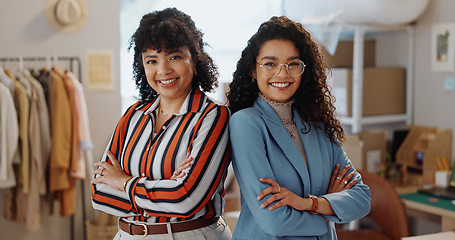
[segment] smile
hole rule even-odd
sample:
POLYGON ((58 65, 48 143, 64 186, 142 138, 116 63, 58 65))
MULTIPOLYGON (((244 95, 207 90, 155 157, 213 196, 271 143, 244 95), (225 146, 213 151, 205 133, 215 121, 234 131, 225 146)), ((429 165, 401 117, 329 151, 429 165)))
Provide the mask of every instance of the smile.
POLYGON ((173 78, 175 79, 165 80, 160 80, 159 82, 164 85, 167 85, 173 83, 174 82, 179 78, 173 78))
POLYGON ((271 86, 279 88, 284 88, 290 85, 292 83, 286 82, 288 83, 270 83, 271 86))

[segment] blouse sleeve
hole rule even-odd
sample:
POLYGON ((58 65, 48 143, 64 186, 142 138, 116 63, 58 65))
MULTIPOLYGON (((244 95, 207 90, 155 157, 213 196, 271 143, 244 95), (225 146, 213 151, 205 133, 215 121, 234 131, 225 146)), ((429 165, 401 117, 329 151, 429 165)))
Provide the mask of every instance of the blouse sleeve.
MULTIPOLYGON (((125 201, 125 207, 121 211, 136 213, 142 213, 144 210, 148 215, 158 217, 189 217, 199 212, 204 208, 208 209, 206 213, 213 211, 213 207, 206 207, 211 199, 221 197, 219 193, 223 190, 223 180, 225 176, 229 157, 229 148, 228 121, 230 114, 226 106, 214 105, 205 110, 202 116, 194 126, 192 138, 189 144, 189 151, 194 160, 188 172, 183 178, 176 180, 165 179, 161 180, 151 180, 145 177, 134 177, 128 184, 126 188, 126 193, 118 191, 121 196, 118 201, 125 201)), ((118 213, 117 209, 118 205, 114 203, 108 211, 118 213)), ((107 192, 112 192, 112 190, 107 190, 107 192)), ((217 201, 221 202, 219 198, 217 201)))
POLYGON ((191 216, 202 210, 216 193, 222 188, 222 181, 226 172, 228 161, 228 145, 229 141, 228 128, 229 110, 223 106, 218 106, 207 111, 194 128, 194 138, 190 145, 190 152, 194 160, 190 170, 186 176, 178 181, 172 180, 158 180, 152 181, 145 178, 137 178, 128 185, 127 190, 130 199, 135 209, 142 208, 151 216, 180 217, 186 217, 191 216))
MULTIPOLYGON (((92 205, 95 210, 102 211, 115 216, 124 217, 129 217, 139 215, 137 211, 133 207, 129 200, 128 195, 126 192, 116 190, 106 184, 92 184, 92 205)), ((106 149, 113 153, 118 160, 118 153, 121 152, 121 139, 125 139, 125 135, 127 131, 127 123, 131 115, 132 115, 137 104, 135 104, 128 109, 121 117, 110 139, 106 149)), ((105 152, 100 161, 110 161, 105 152)))
POLYGON ((250 115, 243 112, 237 112, 231 119, 229 124, 230 128, 230 136, 232 149, 231 153, 233 165, 236 177, 238 181, 244 202, 256 221, 263 231, 269 234, 277 236, 316 236, 324 234, 327 230, 326 224, 323 216, 312 214, 306 211, 300 211, 288 206, 281 207, 272 211, 260 208, 260 206, 267 198, 258 201, 257 197, 262 190, 270 185, 259 182, 258 178, 274 178, 273 170, 267 157, 267 147, 266 149, 264 134, 267 134, 267 130, 259 118, 250 115))

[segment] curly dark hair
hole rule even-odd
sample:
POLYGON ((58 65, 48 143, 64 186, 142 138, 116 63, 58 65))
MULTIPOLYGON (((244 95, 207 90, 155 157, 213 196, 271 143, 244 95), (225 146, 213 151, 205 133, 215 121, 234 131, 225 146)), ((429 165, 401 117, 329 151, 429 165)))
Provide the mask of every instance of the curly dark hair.
POLYGON ((300 58, 307 66, 301 77, 301 82, 296 92, 292 98, 296 101, 292 104, 296 109, 304 122, 310 123, 304 133, 308 133, 312 127, 323 129, 327 137, 334 143, 340 145, 345 139, 343 129, 339 121, 335 116, 334 98, 327 83, 327 78, 326 74, 330 72, 330 69, 324 61, 322 56, 318 49, 318 45, 311 39, 310 33, 305 30, 301 24, 293 21, 284 16, 279 17, 273 17, 269 20, 261 24, 258 30, 249 40, 246 47, 243 51, 240 59, 237 63, 236 71, 233 74, 233 80, 229 86, 230 90, 227 94, 228 103, 229 107, 233 113, 245 108, 251 107, 258 96, 259 90, 257 82, 252 80, 252 75, 256 70, 256 59, 263 44, 268 41, 277 39, 292 41, 299 52, 300 58))
POLYGON ((218 70, 212 59, 204 50, 204 46, 208 45, 202 40, 203 34, 196 26, 190 16, 175 8, 167 8, 163 10, 151 12, 143 16, 137 29, 130 39, 128 50, 134 47, 133 76, 135 80, 137 89, 139 89, 139 97, 141 102, 149 102, 159 94, 148 84, 143 65, 142 57, 142 53, 150 49, 155 49, 158 51, 171 51, 179 48, 183 46, 189 47, 190 52, 196 63, 196 68, 192 83, 193 88, 199 87, 203 92, 209 92, 218 86, 218 70))

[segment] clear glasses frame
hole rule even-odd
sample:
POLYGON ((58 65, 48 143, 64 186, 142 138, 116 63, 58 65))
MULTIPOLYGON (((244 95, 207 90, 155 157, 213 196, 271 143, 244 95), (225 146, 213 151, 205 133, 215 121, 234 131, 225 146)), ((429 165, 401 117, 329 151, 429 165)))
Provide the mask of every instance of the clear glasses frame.
POLYGON ((264 74, 268 77, 273 77, 277 76, 280 72, 281 70, 281 66, 284 65, 289 76, 293 77, 297 77, 302 75, 304 71, 306 66, 303 61, 300 60, 299 62, 301 69, 300 73, 296 75, 295 74, 291 74, 291 70, 288 68, 290 67, 292 68, 293 66, 288 65, 295 62, 293 61, 292 61, 286 64, 280 64, 276 66, 274 66, 272 67, 277 69, 275 74, 270 74, 270 71, 273 69, 266 69, 271 67, 272 66, 257 63, 261 68, 264 74))

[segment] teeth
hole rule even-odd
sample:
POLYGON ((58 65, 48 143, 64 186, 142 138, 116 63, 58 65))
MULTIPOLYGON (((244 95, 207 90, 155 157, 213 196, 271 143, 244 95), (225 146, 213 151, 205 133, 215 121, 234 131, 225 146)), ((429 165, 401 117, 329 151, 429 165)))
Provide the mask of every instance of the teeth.
POLYGON ((272 86, 281 88, 286 87, 290 85, 290 83, 271 83, 272 86))
POLYGON ((177 80, 177 78, 175 78, 170 80, 164 81, 159 81, 163 84, 169 84, 177 80))

